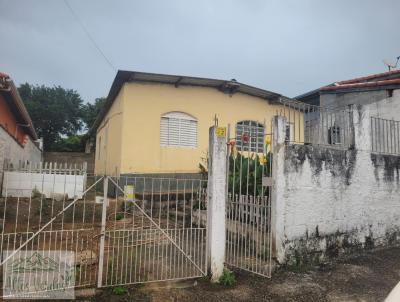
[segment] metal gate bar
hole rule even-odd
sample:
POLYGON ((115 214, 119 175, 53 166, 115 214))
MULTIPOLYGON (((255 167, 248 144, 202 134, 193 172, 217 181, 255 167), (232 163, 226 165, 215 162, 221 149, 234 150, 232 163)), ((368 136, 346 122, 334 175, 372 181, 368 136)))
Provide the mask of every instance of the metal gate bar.
POLYGON ((108 178, 115 190, 115 197, 107 207, 106 215, 107 219, 104 234, 104 262, 102 275, 98 277, 100 286, 108 286, 201 277, 205 275, 207 270, 206 229, 206 181, 199 179, 188 179, 156 178, 127 176, 118 178, 108 178), (128 201, 125 195, 128 186, 134 190, 134 198, 128 201))
POLYGON ((252 121, 245 121, 237 123, 235 131, 235 137, 228 140, 229 147, 227 159, 227 184, 226 219, 226 263, 234 267, 267 277, 271 277, 271 209, 272 175, 272 152, 271 148, 272 134, 266 134, 266 125, 252 121))
MULTIPOLYGON (((27 257, 36 257, 40 263, 53 263, 51 262, 40 262, 43 257, 65 253, 66 257, 71 257, 73 282, 64 285, 64 289, 78 287, 94 286, 97 276, 98 247, 97 239, 100 216, 98 211, 99 205, 95 202, 99 183, 103 180, 103 176, 99 177, 87 174, 84 166, 49 163, 43 163, 39 165, 26 165, 17 169, 10 168, 5 170, 2 194, 0 201, 1 233, 0 237, 1 269, 8 269, 17 263, 25 263, 27 257)), ((23 273, 23 282, 30 288, 33 284, 30 276, 23 273)), ((39 274, 48 281, 51 276, 51 272, 44 270, 39 274)), ((12 280, 15 273, 11 271, 11 279, 3 280, 3 284, 7 286, 7 280, 12 280)), ((52 292, 50 288, 41 292, 52 292)), ((50 257, 47 261, 54 261, 50 257)), ((39 289, 33 293, 40 293, 39 289)), ((29 293, 24 291, 24 295, 29 293)))
POLYGON ((79 169, 53 164, 41 166, 32 167, 6 174, 4 196, 0 200, 0 216, 3 217, 0 246, 0 252, 11 251, 4 254, 1 264, 3 268, 9 262, 19 261, 21 253, 32 251, 42 253, 64 251, 74 252, 75 283, 72 287, 94 286, 97 280, 98 286, 107 286, 192 278, 204 276, 207 270, 207 252, 206 248, 207 236, 207 181, 202 179, 183 179, 163 178, 94 176, 81 173, 79 169), (133 200, 128 199, 126 188, 133 188, 133 200))

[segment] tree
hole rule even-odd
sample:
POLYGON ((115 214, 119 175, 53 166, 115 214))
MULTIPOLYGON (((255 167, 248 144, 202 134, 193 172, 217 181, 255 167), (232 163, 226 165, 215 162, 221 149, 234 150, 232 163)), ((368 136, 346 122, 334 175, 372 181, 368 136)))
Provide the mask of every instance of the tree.
POLYGON ((80 130, 84 128, 83 113, 83 101, 80 96, 76 91, 69 89, 65 89, 59 86, 50 87, 33 85, 26 83, 19 86, 19 92, 32 119, 34 125, 39 137, 43 137, 44 143, 44 150, 49 151, 59 151, 59 146, 65 144, 64 140, 72 136, 76 136, 80 130))
POLYGON ((58 143, 57 144, 57 150, 55 151, 64 152, 80 152, 84 151, 85 147, 86 137, 85 135, 73 135, 66 138, 62 138, 60 142, 58 143))
POLYGON ((82 113, 83 113, 82 117, 88 131, 91 127, 92 127, 97 117, 105 103, 106 99, 106 98, 102 97, 100 98, 96 98, 94 104, 88 103, 84 104, 83 107, 82 113))

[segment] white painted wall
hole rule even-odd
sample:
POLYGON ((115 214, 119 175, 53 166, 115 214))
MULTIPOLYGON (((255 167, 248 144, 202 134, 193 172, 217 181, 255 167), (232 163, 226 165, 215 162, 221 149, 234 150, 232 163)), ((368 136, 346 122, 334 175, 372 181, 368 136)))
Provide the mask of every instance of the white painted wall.
POLYGON ((4 171, 4 179, 3 183, 2 196, 15 197, 32 197, 32 192, 36 187, 36 190, 43 194, 48 198, 52 198, 58 196, 57 198, 62 198, 65 196, 69 199, 77 198, 81 199, 83 196, 85 180, 85 175, 74 175, 58 174, 40 173, 18 172, 4 171))
MULTIPOLYGON (((376 155, 370 153, 370 114, 376 104, 372 104, 355 110, 353 115, 356 150, 343 151, 311 146, 285 146, 279 143, 274 155, 274 165, 276 184, 275 209, 276 255, 279 262, 292 262, 299 259, 309 259, 314 256, 320 260, 330 253, 339 254, 348 248, 390 244, 400 240, 400 157, 376 155)), ((384 108, 385 104, 381 102, 380 107, 384 108)), ((276 128, 275 133, 280 131, 276 128)))

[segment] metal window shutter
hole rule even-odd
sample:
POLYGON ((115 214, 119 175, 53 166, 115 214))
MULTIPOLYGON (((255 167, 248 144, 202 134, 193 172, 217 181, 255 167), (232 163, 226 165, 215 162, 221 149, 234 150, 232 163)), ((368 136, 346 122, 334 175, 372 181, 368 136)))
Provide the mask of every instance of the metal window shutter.
POLYGON ((182 119, 180 115, 179 117, 161 117, 160 134, 160 144, 163 146, 172 146, 193 147, 197 147, 197 121, 188 119, 182 119))
POLYGON ((191 120, 182 120, 184 119, 180 120, 180 146, 191 147, 196 147, 197 145, 197 121, 191 120))
POLYGON ((162 117, 161 119, 160 130, 160 143, 162 146, 166 146, 168 145, 168 141, 169 133, 168 135, 169 127, 169 119, 167 118, 162 117))

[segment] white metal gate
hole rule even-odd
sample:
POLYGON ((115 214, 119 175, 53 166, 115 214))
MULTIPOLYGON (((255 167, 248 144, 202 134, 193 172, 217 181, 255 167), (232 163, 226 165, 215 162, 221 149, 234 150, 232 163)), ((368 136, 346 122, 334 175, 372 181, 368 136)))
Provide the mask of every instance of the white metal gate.
POLYGON ((265 124, 257 123, 249 120, 236 124, 235 137, 228 139, 229 148, 227 159, 227 186, 226 217, 226 264, 267 277, 271 277, 271 242, 271 196, 273 183, 272 178, 272 134, 267 134, 265 124))
POLYGON ((205 275, 207 268, 206 244, 207 240, 206 219, 207 181, 200 179, 152 178, 140 177, 116 177, 88 175, 82 167, 51 164, 47 165, 29 166, 9 174, 5 173, 2 196, 0 200, 0 217, 1 235, 0 248, 2 269, 7 263, 19 261, 20 251, 39 251, 44 252, 65 251, 74 252, 74 287, 101 286, 108 286, 197 277, 205 275), (15 175, 20 175, 19 182, 15 179, 15 175))
POLYGON ((115 188, 115 199, 109 199, 109 204, 106 210, 106 216, 104 243, 104 264, 100 286, 140 283, 156 281, 184 279, 204 276, 207 271, 206 240, 206 181, 198 179, 153 178, 125 176, 118 179, 109 178, 109 188, 115 188), (123 198, 127 191, 131 192, 131 196, 123 198))

